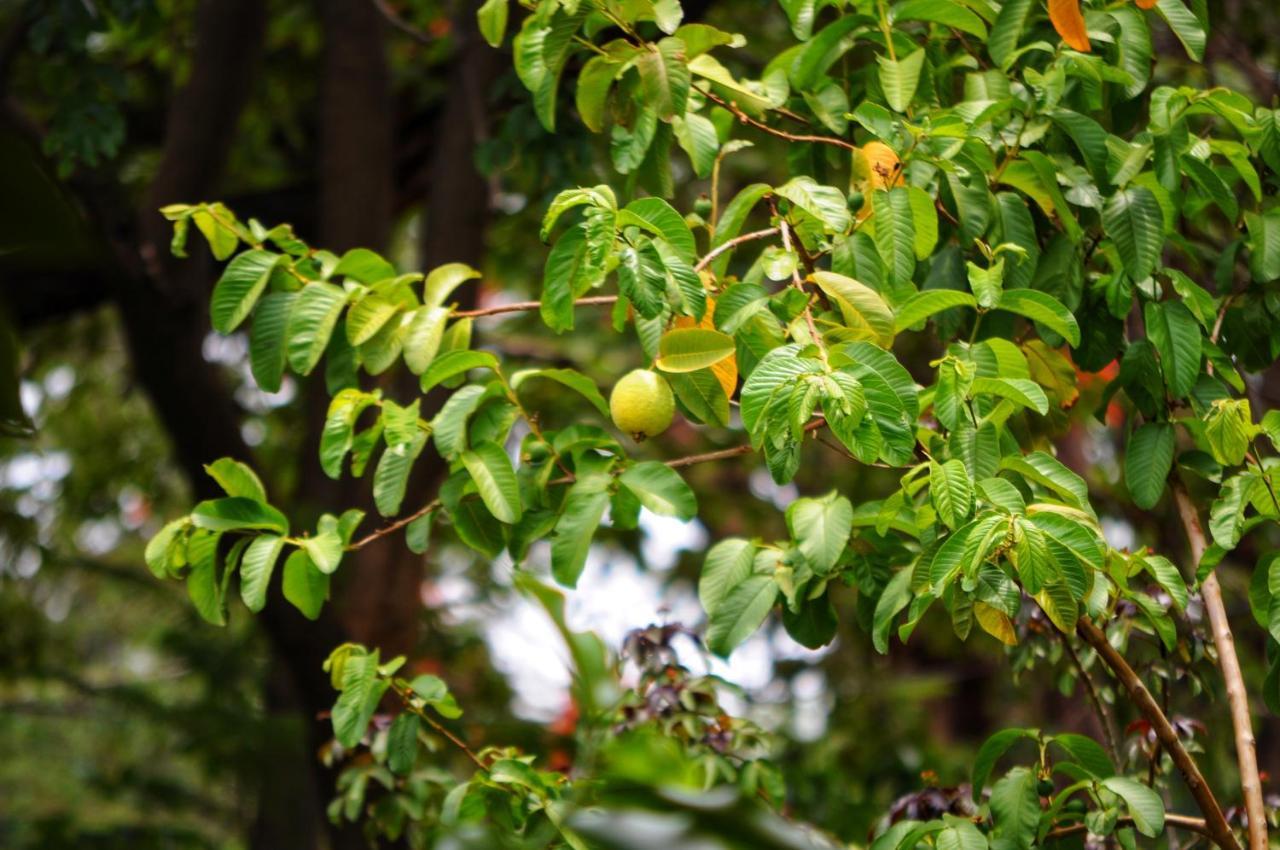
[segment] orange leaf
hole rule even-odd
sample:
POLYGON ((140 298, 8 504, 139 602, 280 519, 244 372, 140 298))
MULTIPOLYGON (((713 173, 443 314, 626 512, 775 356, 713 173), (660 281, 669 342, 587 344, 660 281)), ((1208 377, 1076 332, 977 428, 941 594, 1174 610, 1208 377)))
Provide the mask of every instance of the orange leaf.
POLYGON ((1080 52, 1090 52, 1091 48, 1084 19, 1079 6, 1079 0, 1048 0, 1049 16, 1054 27, 1066 44, 1080 52))
POLYGON ((1140 9, 1147 10, 1153 9, 1157 4, 1157 0, 1136 0, 1136 4, 1140 9))
MULTIPOLYGON (((738 371, 736 360, 736 353, 715 363, 710 368, 722 386, 727 397, 732 399, 737 385, 738 371)), ((707 308, 703 318, 697 326, 706 329, 715 330, 714 316, 715 302, 713 298, 707 297, 707 308)), ((678 316, 673 323, 676 328, 695 327, 692 317, 678 316)))

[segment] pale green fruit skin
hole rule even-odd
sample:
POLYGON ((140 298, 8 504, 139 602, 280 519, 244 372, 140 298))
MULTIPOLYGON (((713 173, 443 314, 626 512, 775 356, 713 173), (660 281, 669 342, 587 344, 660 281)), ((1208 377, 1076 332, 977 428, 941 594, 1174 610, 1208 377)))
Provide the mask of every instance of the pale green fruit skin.
POLYGON ((658 435, 667 429, 673 420, 675 406, 673 394, 668 384, 661 376, 650 370, 638 369, 629 373, 617 382, 610 396, 610 409, 613 422, 621 430, 629 434, 638 441, 658 435))

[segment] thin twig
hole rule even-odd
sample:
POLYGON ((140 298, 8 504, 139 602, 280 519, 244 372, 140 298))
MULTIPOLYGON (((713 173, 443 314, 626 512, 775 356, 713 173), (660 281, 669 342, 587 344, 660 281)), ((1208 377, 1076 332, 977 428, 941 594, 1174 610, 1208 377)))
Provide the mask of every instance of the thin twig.
MULTIPOLYGON (((1200 585, 1201 593, 1210 622, 1213 638, 1224 680, 1234 734, 1242 792, 1247 819, 1250 850, 1268 850, 1266 813, 1258 766, 1247 691, 1216 572, 1211 572, 1200 585)), ((1197 510, 1180 478, 1175 474, 1169 481, 1191 550, 1194 563, 1199 564, 1208 545, 1197 510)))
POLYGON ((859 150, 857 146, 842 139, 826 136, 807 134, 794 134, 777 129, 746 114, 736 103, 723 99, 709 90, 694 85, 694 88, 710 100, 730 111, 740 122, 751 126, 776 137, 794 142, 826 144, 852 151, 859 150))
MULTIPOLYGON (((483 308, 460 311, 455 311, 452 315, 456 318, 477 318, 509 313, 533 311, 541 308, 541 301, 520 301, 483 308)), ((611 305, 618 301, 618 296, 589 296, 574 300, 574 306, 611 305)))
POLYGON ((1085 686, 1086 691, 1105 736, 1107 749, 1113 761, 1118 767, 1121 765, 1120 748, 1110 712, 1100 698, 1094 682, 1071 643, 1070 635, 1061 634, 1064 649, 1085 686))
POLYGON ((777 235, 780 231, 778 227, 772 227, 737 236, 712 249, 695 265, 694 270, 701 271, 720 255, 735 248, 739 245, 751 241, 766 238, 770 236, 777 235))
POLYGON ((487 773, 489 769, 484 763, 467 744, 428 714, 425 709, 415 705, 412 701, 414 695, 411 688, 405 688, 395 687, 393 682, 393 687, 402 700, 406 709, 415 714, 464 753, 480 770, 487 773))
POLYGON ((371 533, 349 545, 346 550, 351 551, 357 550, 376 541, 380 538, 393 533, 442 507, 440 499, 435 499, 414 513, 399 519, 371 533))
POLYGON ((1165 714, 1160 708, 1140 678, 1124 658, 1110 643, 1105 633, 1086 617, 1077 622, 1077 634, 1097 652, 1100 659, 1113 673, 1125 689, 1134 705, 1148 722, 1178 768, 1190 792, 1205 817, 1206 834, 1224 850, 1243 850, 1227 822, 1220 805, 1194 760, 1188 752, 1165 714))
POLYGON ((402 18, 385 0, 371 0, 372 5, 376 8, 385 20, 398 30, 424 45, 431 45, 435 42, 431 36, 402 18))
MULTIPOLYGON (((1214 838, 1204 819, 1191 816, 1175 814, 1166 814, 1164 819, 1166 827, 1170 827, 1200 834, 1210 838, 1214 838)), ((1053 829, 1044 838, 1045 843, 1058 839, 1076 835, 1087 831, 1087 826, 1083 822, 1053 829)), ((1133 824, 1133 818, 1125 816, 1117 819, 1117 824, 1133 824)))

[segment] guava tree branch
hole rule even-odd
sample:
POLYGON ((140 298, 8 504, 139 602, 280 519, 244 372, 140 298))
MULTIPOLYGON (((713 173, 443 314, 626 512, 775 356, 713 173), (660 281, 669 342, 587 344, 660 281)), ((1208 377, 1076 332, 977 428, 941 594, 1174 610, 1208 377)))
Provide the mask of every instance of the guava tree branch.
POLYGON ((858 150, 858 146, 836 137, 808 134, 793 134, 773 127, 748 115, 735 103, 720 97, 709 90, 698 86, 693 87, 710 100, 731 112, 739 122, 753 127, 773 136, 792 142, 826 144, 852 151, 858 150))
MULTIPOLYGON (((1175 814, 1165 814, 1165 827, 1171 827, 1199 834, 1212 838, 1204 819, 1191 816, 1175 814)), ((1045 843, 1074 835, 1078 835, 1087 831, 1087 825, 1082 822, 1051 830, 1045 837, 1045 843)), ((1118 818, 1117 825, 1133 825, 1133 818, 1127 816, 1118 818)))
POLYGON ((1070 635, 1060 634, 1065 651, 1072 663, 1085 687, 1086 691, 1105 736, 1107 750, 1113 761, 1119 766, 1121 749, 1110 712, 1099 696, 1094 682, 1071 643, 1070 635))
MULTIPOLYGON (((712 249, 698 261, 694 267, 694 271, 702 271, 716 258, 744 243, 767 238, 780 233, 779 227, 770 227, 738 236, 712 249)), ((530 300, 497 305, 485 308, 457 311, 452 315, 457 318, 479 318, 509 313, 534 311, 540 309, 541 301, 530 300)), ((574 306, 608 306, 617 302, 618 296, 588 296, 574 300, 574 306)))
MULTIPOLYGON (((412 514, 407 515, 359 539, 348 545, 347 551, 357 550, 379 539, 397 531, 441 508, 443 503, 438 499, 434 499, 412 514)), ((666 466, 675 469, 732 458, 751 453, 754 448, 749 444, 742 444, 729 448, 679 457, 664 462, 666 466)), ((826 426, 825 418, 817 417, 804 426, 804 433, 812 433, 826 426)), ((572 474, 548 482, 548 486, 572 484, 576 479, 572 474)))
POLYGON ((1077 622, 1077 632, 1083 640, 1091 646, 1124 687, 1131 701, 1151 726, 1176 765, 1192 795, 1205 817, 1206 834, 1224 850, 1243 850, 1226 821, 1221 807, 1194 760, 1188 752, 1167 718, 1140 678, 1124 658, 1110 643, 1105 633, 1086 617, 1077 622))
MULTIPOLYGON (((1210 622, 1213 638, 1224 680, 1234 733, 1243 800, 1246 813, 1250 850, 1267 850, 1268 844, 1266 816, 1247 692, 1227 614, 1220 584, 1215 573, 1211 571, 1201 584, 1201 593, 1210 622)), ((1198 565, 1207 547, 1207 542, 1198 512, 1182 481, 1175 475, 1170 478, 1170 484, 1191 550, 1193 562, 1198 565)))

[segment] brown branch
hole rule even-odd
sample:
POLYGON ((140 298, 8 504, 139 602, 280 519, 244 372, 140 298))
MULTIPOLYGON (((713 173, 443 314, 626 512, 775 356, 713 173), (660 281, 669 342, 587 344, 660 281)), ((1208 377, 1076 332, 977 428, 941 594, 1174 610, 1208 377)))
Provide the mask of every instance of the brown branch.
POLYGON ((795 142, 825 144, 842 148, 851 151, 859 150, 858 146, 839 138, 819 135, 805 134, 795 134, 777 129, 746 114, 736 103, 723 99, 709 90, 695 85, 694 88, 710 100, 731 112, 739 121, 776 137, 795 142))
POLYGON ((701 271, 720 255, 735 248, 740 244, 778 234, 780 231, 778 227, 772 227, 737 236, 710 250, 694 267, 694 271, 701 271))
POLYGON ((1117 767, 1121 766, 1120 745, 1110 712, 1099 696, 1094 682, 1071 643, 1070 635, 1060 634, 1064 649, 1083 683, 1100 725, 1104 733, 1108 752, 1117 767))
MULTIPOLYGON (((538 310, 541 306, 541 301, 522 301, 497 305, 490 307, 459 311, 453 313, 454 318, 476 318, 516 312, 524 312, 538 310)), ((618 300, 618 296, 590 296, 574 300, 574 306, 607 305, 612 305, 618 300)))
POLYGON ((348 551, 358 550, 379 539, 395 532, 402 528, 442 507, 442 502, 436 498, 414 513, 401 518, 361 538, 347 546, 348 551))
POLYGON ((414 705, 412 701, 414 694, 411 687, 396 687, 393 682, 393 688, 401 698, 407 710, 415 714, 464 753, 480 771, 487 773, 489 769, 484 763, 466 743, 429 715, 425 709, 414 705))
MULTIPOLYGON (((1191 816, 1175 814, 1165 814, 1165 826, 1180 829, 1213 838, 1204 819, 1191 816)), ((1087 831, 1086 823, 1079 823, 1050 830, 1043 841, 1047 842, 1079 834, 1087 831)), ((1118 818, 1117 824, 1132 825, 1133 818, 1126 816, 1118 818)))
MULTIPOLYGON (((347 546, 347 551, 357 550, 381 538, 400 530, 414 521, 442 507, 440 499, 435 499, 414 513, 401 518, 355 541, 347 546)), ((749 443, 734 447, 681 457, 665 461, 665 465, 674 469, 741 456, 749 453, 754 449, 749 443)), ((805 425, 804 432, 811 433, 820 429, 826 425, 826 418, 818 417, 805 425)), ((555 486, 571 484, 578 480, 571 474, 549 481, 547 486, 555 486)))
POLYGON ((1095 649, 1101 659, 1121 683, 1133 703, 1150 725, 1178 768, 1189 790, 1205 817, 1206 834, 1224 850, 1243 850, 1226 821, 1220 805, 1192 757, 1188 752, 1167 718, 1137 674, 1118 651, 1110 644, 1105 633, 1085 617, 1077 622, 1077 632, 1083 640, 1095 649))
MULTIPOLYGON (((698 261, 694 267, 694 271, 700 271, 707 267, 714 259, 744 243, 765 238, 780 233, 779 228, 771 227, 738 236, 714 248, 698 261)), ((534 311, 540 309, 542 302, 532 300, 514 302, 481 308, 453 312, 454 318, 479 318, 511 313, 534 311)), ((606 295, 604 296, 588 296, 574 300, 574 306, 608 306, 617 302, 618 296, 606 295)))
MULTIPOLYGON (((1247 691, 1230 626, 1220 585, 1215 572, 1210 572, 1201 585, 1201 593, 1209 618, 1226 690, 1234 734, 1244 807, 1247 814, 1250 850, 1268 850, 1266 814, 1256 754, 1256 744, 1252 727, 1247 691)), ((1170 483, 1195 564, 1199 564, 1207 547, 1207 542, 1197 510, 1181 480, 1173 475, 1170 483)))

